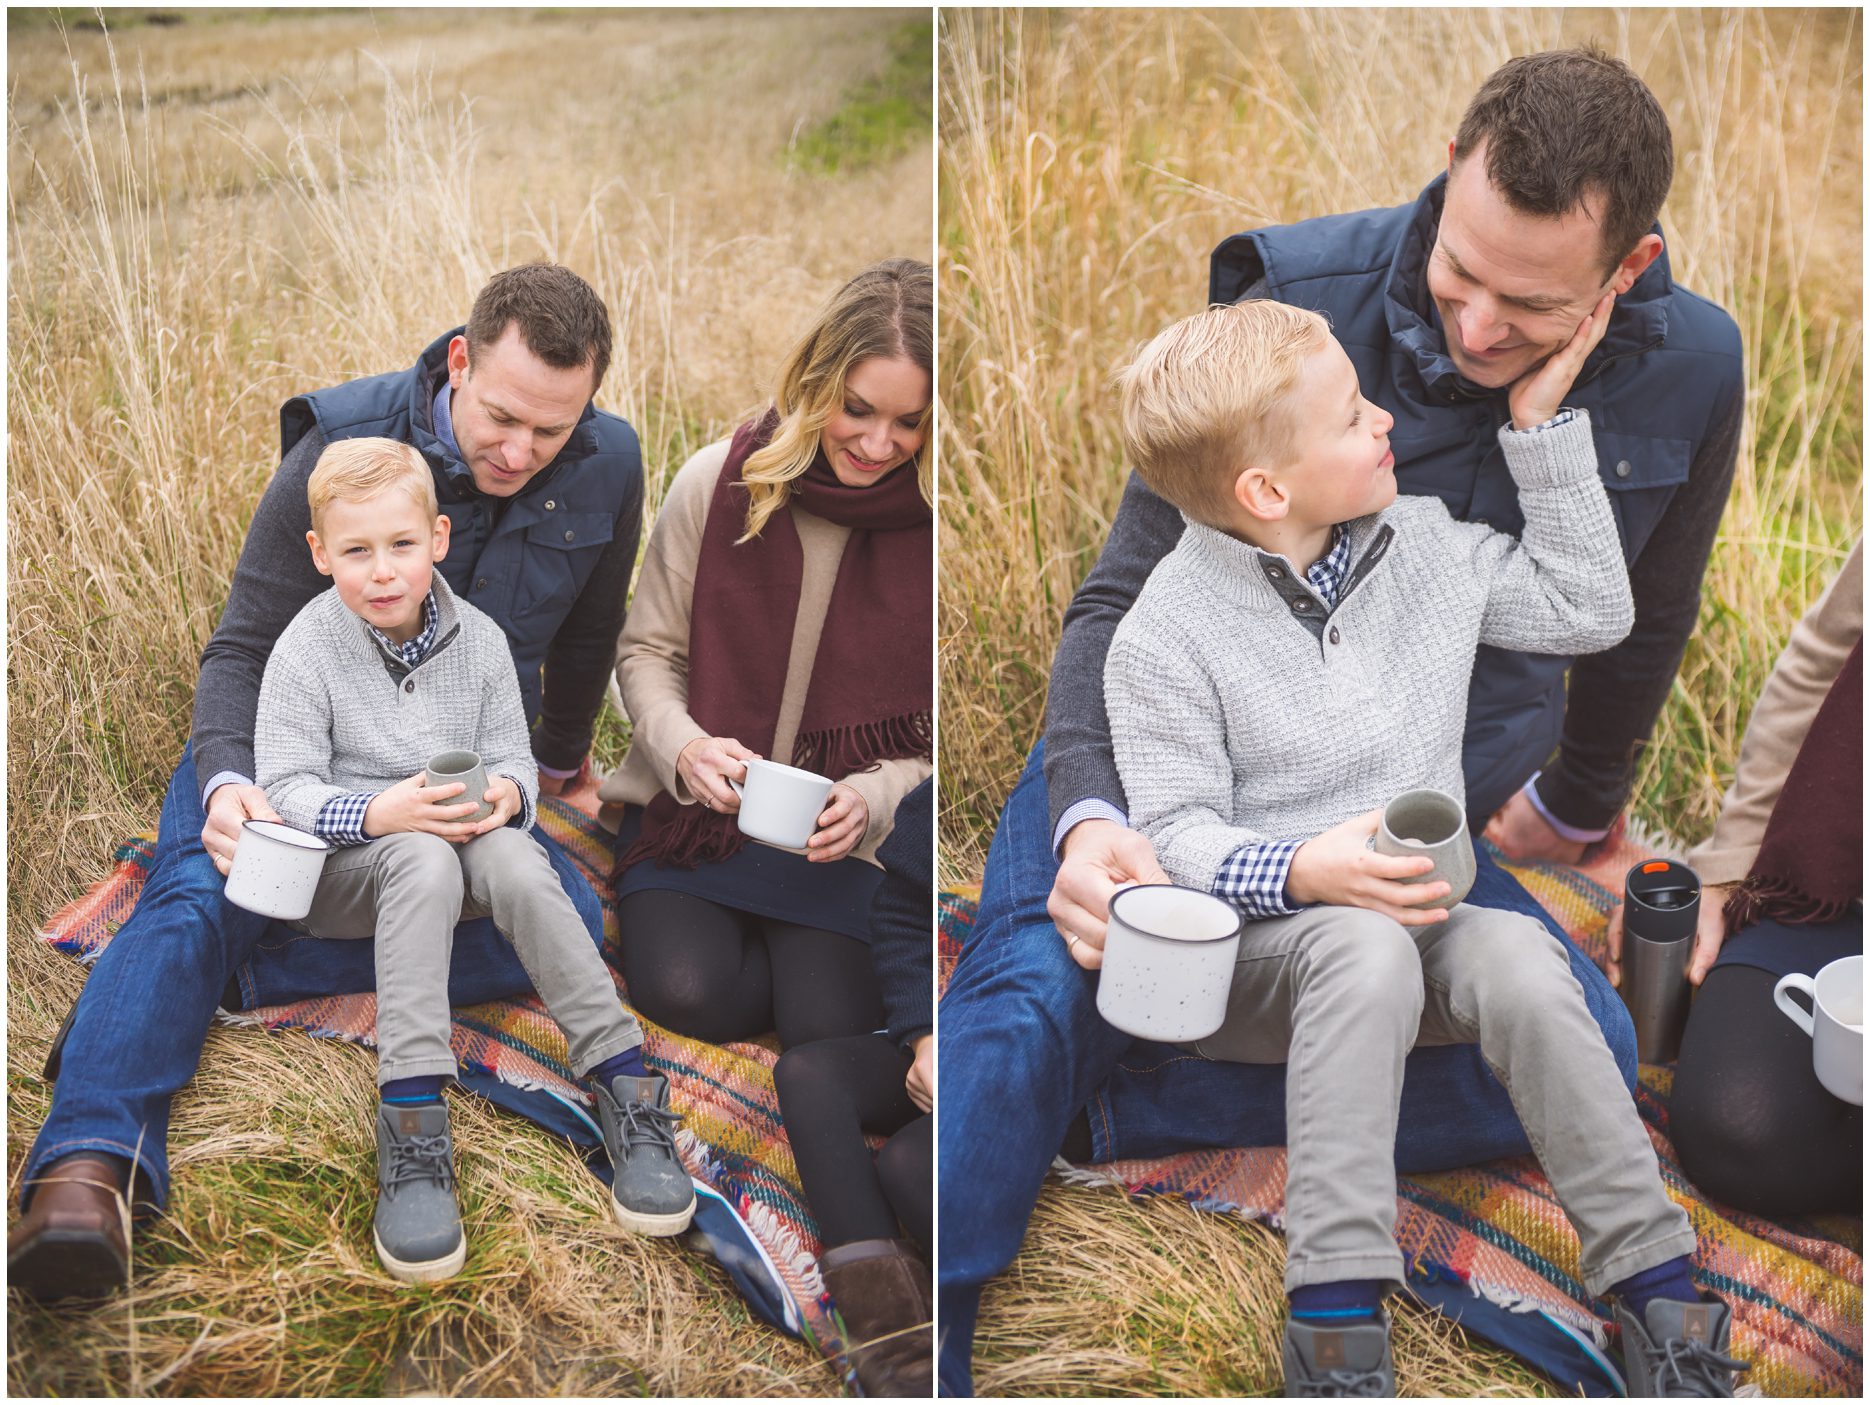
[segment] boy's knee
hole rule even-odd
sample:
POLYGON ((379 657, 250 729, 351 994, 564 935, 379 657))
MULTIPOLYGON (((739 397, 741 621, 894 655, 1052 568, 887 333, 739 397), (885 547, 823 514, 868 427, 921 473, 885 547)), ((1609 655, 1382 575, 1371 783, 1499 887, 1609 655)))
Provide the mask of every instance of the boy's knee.
POLYGON ((452 889, 458 894, 462 884, 461 858, 456 846, 436 835, 416 832, 403 832, 382 837, 375 841, 374 868, 379 882, 395 881, 399 886, 418 887, 426 892, 446 893, 452 889))
POLYGON ((1346 908, 1333 913, 1331 923, 1306 946, 1306 984, 1329 982, 1333 989, 1349 991, 1366 1004, 1413 1006, 1419 1011, 1423 997, 1421 958, 1409 929, 1383 914, 1360 908, 1346 908))

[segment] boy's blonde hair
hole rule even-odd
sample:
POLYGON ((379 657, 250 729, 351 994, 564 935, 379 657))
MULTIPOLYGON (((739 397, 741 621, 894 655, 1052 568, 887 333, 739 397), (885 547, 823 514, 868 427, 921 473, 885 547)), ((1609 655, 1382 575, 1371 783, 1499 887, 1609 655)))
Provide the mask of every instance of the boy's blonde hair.
POLYGON ((364 437, 334 441, 323 450, 307 484, 313 530, 322 531, 324 513, 333 501, 361 502, 373 499, 396 487, 406 490, 432 523, 440 511, 430 468, 423 456, 410 445, 388 438, 364 437))
POLYGON ((1119 374, 1122 431, 1129 457, 1146 484, 1194 520, 1217 526, 1228 520, 1236 477, 1249 466, 1275 468, 1287 461, 1298 422, 1298 408, 1290 394, 1305 356, 1325 343, 1330 328, 1321 314, 1269 300, 1251 300, 1231 305, 1216 305, 1176 322, 1147 343, 1119 374))

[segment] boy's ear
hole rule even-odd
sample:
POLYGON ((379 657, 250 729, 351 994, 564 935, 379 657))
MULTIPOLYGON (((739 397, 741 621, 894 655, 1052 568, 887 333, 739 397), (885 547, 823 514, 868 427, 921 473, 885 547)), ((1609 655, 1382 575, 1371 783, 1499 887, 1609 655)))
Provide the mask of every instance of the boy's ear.
POLYGON ((327 553, 321 543, 315 530, 308 530, 306 536, 315 568, 323 575, 328 577, 332 575, 332 571, 327 553))
POLYGON ((1234 480, 1233 493, 1235 501, 1250 515, 1259 521, 1274 522, 1282 520, 1288 513, 1290 506, 1288 494, 1269 471, 1258 467, 1245 469, 1234 480))
POLYGON ((438 512, 434 528, 432 556, 432 560, 439 561, 445 558, 449 546, 452 521, 445 513, 438 512))

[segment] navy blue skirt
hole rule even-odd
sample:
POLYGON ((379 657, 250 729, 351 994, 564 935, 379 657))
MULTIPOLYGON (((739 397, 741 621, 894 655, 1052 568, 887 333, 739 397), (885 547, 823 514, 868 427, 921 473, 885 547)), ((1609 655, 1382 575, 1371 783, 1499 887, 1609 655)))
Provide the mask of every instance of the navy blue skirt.
MULTIPOLYGON (((884 875, 880 867, 850 856, 831 864, 812 863, 800 855, 750 840, 732 858, 687 869, 661 867, 652 860, 638 861, 615 881, 618 899, 639 891, 676 891, 757 916, 845 935, 869 944, 871 901, 884 875)), ((616 841, 616 852, 622 853, 635 843, 642 825, 642 806, 626 806, 616 841)))
POLYGON ((1812 975, 1832 961, 1863 953, 1862 906, 1858 905, 1843 917, 1828 923, 1789 924, 1766 918, 1743 929, 1724 944, 1712 969, 1732 965, 1751 966, 1779 977, 1794 973, 1812 975))

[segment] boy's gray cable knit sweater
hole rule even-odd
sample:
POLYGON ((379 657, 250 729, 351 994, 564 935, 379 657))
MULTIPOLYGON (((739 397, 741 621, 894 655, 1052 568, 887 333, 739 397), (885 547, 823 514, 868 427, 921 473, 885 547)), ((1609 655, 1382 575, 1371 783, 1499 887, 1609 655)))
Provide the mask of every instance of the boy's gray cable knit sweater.
POLYGON ((339 795, 383 790, 424 770, 434 755, 451 749, 479 752, 490 777, 505 774, 521 787, 530 815, 537 801, 537 774, 512 657, 502 630, 484 613, 455 597, 438 571, 431 574, 438 615, 435 645, 412 672, 379 645, 368 625, 344 606, 334 587, 315 597, 291 621, 270 653, 259 696, 255 735, 256 780, 284 822, 310 832, 324 803, 339 795))
POLYGON ((1526 521, 1522 539, 1452 519, 1440 499, 1404 496, 1378 514, 1351 522, 1353 573, 1329 618, 1292 562, 1194 522, 1154 571, 1113 638, 1104 673, 1113 744, 1132 824, 1152 841, 1165 871, 1177 882, 1208 890, 1224 860, 1244 843, 1310 838, 1413 787, 1432 786, 1464 799, 1461 753, 1469 680, 1478 643, 1548 653, 1593 652, 1617 644, 1631 629, 1633 610, 1617 529, 1596 469, 1588 416, 1577 411, 1570 421, 1525 432, 1499 432, 1526 521), (1388 527, 1394 534, 1366 573, 1360 569, 1388 527))

